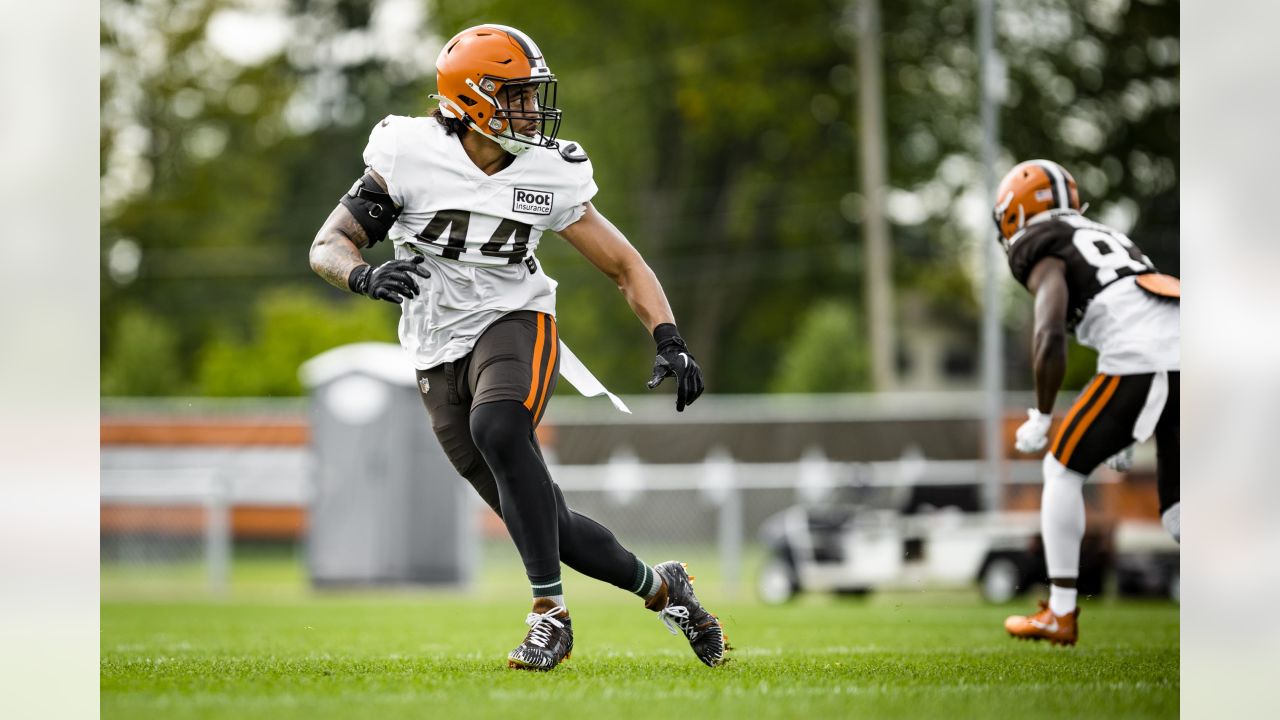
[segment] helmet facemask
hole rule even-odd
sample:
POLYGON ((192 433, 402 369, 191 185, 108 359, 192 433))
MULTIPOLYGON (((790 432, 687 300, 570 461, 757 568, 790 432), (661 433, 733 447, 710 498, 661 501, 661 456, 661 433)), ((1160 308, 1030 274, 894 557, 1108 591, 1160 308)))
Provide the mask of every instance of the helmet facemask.
POLYGON ((1009 214, 1010 206, 1013 200, 1013 193, 1009 192, 999 200, 993 209, 992 217, 997 231, 996 239, 1007 254, 1009 250, 1009 238, 1024 227, 1026 219, 1021 203, 1017 207, 1017 218, 1014 222, 1013 232, 1009 232, 1005 226, 1006 222, 1013 221, 1009 214))
POLYGON ((531 147, 555 148, 563 111, 555 106, 557 81, 550 73, 536 77, 509 79, 483 77, 478 85, 469 79, 467 87, 493 106, 489 119, 477 123, 468 112, 467 118, 472 127, 511 154, 519 155, 531 147), (527 134, 520 130, 533 131, 527 134))
MULTIPOLYGON (((542 77, 509 79, 499 84, 494 104, 497 108, 486 126, 484 134, 513 155, 519 155, 530 147, 557 147, 556 139, 561 121, 561 110, 556 105, 556 77, 547 75, 542 77), (532 122, 532 135, 525 135, 520 129, 530 129, 528 124, 532 122)), ((497 81, 491 78, 482 78, 479 85, 497 81)))

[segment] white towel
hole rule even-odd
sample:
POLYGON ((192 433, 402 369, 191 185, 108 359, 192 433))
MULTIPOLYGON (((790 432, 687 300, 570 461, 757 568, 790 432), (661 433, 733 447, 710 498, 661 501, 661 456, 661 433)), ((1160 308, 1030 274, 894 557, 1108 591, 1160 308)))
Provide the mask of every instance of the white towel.
POLYGON ((1166 403, 1168 396, 1168 373, 1164 371, 1158 371, 1154 375, 1145 403, 1135 423, 1132 435, 1137 442, 1143 442, 1152 436, 1166 403))
POLYGON ((588 397, 595 397, 603 394, 607 396, 615 408, 624 413, 631 414, 630 410, 622 400, 607 389, 573 353, 561 339, 559 343, 560 361, 560 375, 574 387, 582 395, 588 397))

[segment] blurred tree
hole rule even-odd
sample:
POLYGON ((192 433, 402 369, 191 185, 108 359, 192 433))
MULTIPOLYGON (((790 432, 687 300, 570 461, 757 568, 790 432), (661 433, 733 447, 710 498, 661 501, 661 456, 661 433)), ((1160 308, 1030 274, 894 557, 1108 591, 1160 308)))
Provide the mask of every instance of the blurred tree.
POLYGON ((1160 266, 1177 269, 1177 236, 1147 236, 1145 227, 1162 227, 1177 218, 1177 205, 1164 199, 1177 196, 1179 152, 1179 20, 1177 0, 1136 0, 1132 2, 1074 4, 1055 0, 1032 0, 1003 7, 998 19, 1003 50, 1010 72, 1010 94, 1001 123, 1004 142, 1016 159, 1051 156, 1072 171, 1093 214, 1120 224, 1160 266))
POLYGON ((782 357, 770 387, 773 392, 798 393, 850 392, 867 390, 870 386, 869 357, 862 323, 855 308, 850 302, 841 300, 822 300, 809 307, 791 339, 785 344, 786 352, 782 357))
MULTIPOLYGON (((1178 273, 1179 57, 1179 17, 1177 0, 1139 0, 1110 3, 1072 3, 1059 0, 1033 0, 1001 5, 997 20, 1000 47, 1009 68, 1009 97, 1001 120, 1002 138, 1012 161, 1037 157, 1052 157, 1070 170, 1080 185, 1081 199, 1091 205, 1089 214, 1128 233, 1164 272, 1178 273)), ((1009 376, 1022 387, 1029 387, 1030 304, 1023 301, 1011 316, 1021 330, 1019 362, 1009 376)), ((1089 379, 1093 353, 1073 343, 1072 370, 1063 387, 1079 390, 1089 379)))
MULTIPOLYGON (((248 343, 255 307, 277 287, 308 287, 322 300, 343 297, 310 273, 305 257, 313 233, 362 167, 361 154, 369 128, 386 114, 426 114, 440 39, 479 21, 518 25, 536 38, 559 78, 565 137, 581 141, 593 160, 601 190, 595 204, 623 230, 656 269, 714 392, 758 392, 761 377, 774 377, 799 319, 822 298, 843 297, 859 313, 861 191, 855 170, 856 92, 847 2, 668 3, 657 0, 564 0, 553 9, 517 0, 304 0, 247 6, 235 0, 105 0, 102 6, 103 354, 115 357, 120 317, 131 307, 144 307, 176 332, 178 387, 194 383, 205 358, 248 343)), ((998 3, 998 43, 1009 67, 1009 96, 1002 119, 1007 160, 1051 156, 1073 169, 1092 212, 1127 229, 1162 268, 1177 271, 1178 23, 1176 0, 1103 3, 1031 0, 998 3)), ((971 4, 937 0, 882 3, 895 285, 927 299, 931 317, 976 334, 979 269, 974 248, 991 240, 977 161, 976 77, 971 4)), ((548 272, 560 280, 560 322, 564 337, 608 385, 621 392, 641 392, 653 348, 611 284, 563 243, 549 236, 539 250, 548 272)), ((1016 340, 1012 382, 1027 387, 1024 343, 1016 340)), ((1020 297, 1010 315, 1011 332, 1021 332, 1030 307, 1020 297)), ((269 386, 294 383, 291 368, 269 386)), ((389 253, 385 243, 371 254, 375 262, 389 253)), ((374 329, 390 334, 392 318, 374 329)))
POLYGON ((372 341, 395 342, 395 310, 389 305, 355 297, 340 303, 323 302, 319 293, 312 290, 278 290, 263 297, 256 308, 251 337, 247 342, 225 337, 216 338, 205 345, 199 360, 197 379, 197 393, 208 396, 276 396, 301 394, 303 389, 298 379, 298 368, 304 361, 327 350, 349 342, 372 341))
MULTIPOLYGON (((101 288, 103 357, 109 357, 124 340, 113 332, 116 318, 132 306, 144 306, 178 332, 175 368, 185 384, 193 383, 201 356, 235 338, 243 339, 256 306, 275 288, 304 286, 333 299, 344 295, 314 278, 306 256, 312 235, 362 167, 360 152, 370 125, 365 102, 381 113, 419 110, 425 97, 416 66, 435 51, 416 42, 423 15, 418 1, 386 0, 376 3, 347 0, 297 0, 287 5, 246 6, 235 0, 109 0, 102 5, 102 233, 104 256, 101 288)), ((272 387, 292 383, 296 368, 283 372, 272 387)), ((132 393, 128 386, 112 384, 112 392, 132 393)), ((376 332, 391 332, 382 315, 376 332)), ((372 258, 386 257, 390 248, 378 248, 372 258)))
MULTIPOLYGON (((562 135, 581 142, 593 159, 600 191, 595 204, 623 230, 654 267, 669 295, 680 324, 716 392, 758 392, 760 377, 769 377, 796 319, 816 296, 857 292, 855 230, 841 215, 840 199, 850 190, 854 159, 844 76, 831 70, 848 62, 832 24, 840 12, 828 2, 760 3, 748 12, 733 4, 640 2, 567 3, 554 14, 511 0, 470 4, 435 2, 431 16, 443 35, 487 19, 520 26, 537 40, 561 81, 560 102, 566 113, 562 135)), ((550 239, 539 251, 549 272, 559 279, 561 334, 607 383, 623 392, 641 392, 652 349, 645 332, 622 301, 599 302, 611 285, 564 244, 550 239)))
POLYGON ((101 367, 101 391, 103 395, 121 395, 156 396, 182 394, 186 389, 182 380, 178 358, 177 335, 167 322, 148 311, 130 307, 117 316, 111 330, 114 340, 110 352, 103 357, 101 367))

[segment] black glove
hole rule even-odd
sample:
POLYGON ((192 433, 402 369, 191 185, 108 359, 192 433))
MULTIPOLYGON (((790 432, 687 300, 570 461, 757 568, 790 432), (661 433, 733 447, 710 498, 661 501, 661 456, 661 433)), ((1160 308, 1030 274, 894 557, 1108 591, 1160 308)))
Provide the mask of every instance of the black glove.
POLYGON ((657 351, 652 378, 646 383, 649 389, 655 388, 668 376, 676 376, 677 386, 676 410, 681 412, 701 395, 705 387, 700 368, 689 352, 675 325, 670 323, 663 323, 656 327, 653 333, 657 346, 657 351))
POLYGON ((348 285, 352 292, 373 298, 399 304, 406 298, 417 297, 419 290, 414 274, 424 279, 431 277, 428 270, 421 267, 421 263, 426 259, 422 256, 416 256, 409 260, 398 259, 386 262, 375 269, 366 264, 358 266, 349 274, 348 285))

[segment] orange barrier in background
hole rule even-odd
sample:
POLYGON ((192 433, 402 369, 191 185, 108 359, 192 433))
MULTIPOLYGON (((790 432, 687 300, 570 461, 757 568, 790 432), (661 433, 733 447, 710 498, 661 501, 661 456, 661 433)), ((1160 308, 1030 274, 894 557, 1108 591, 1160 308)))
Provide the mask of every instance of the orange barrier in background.
POLYGON ((167 418, 145 419, 103 419, 100 424, 100 445, 238 446, 303 446, 309 441, 309 425, 305 420, 292 418, 269 420, 242 418, 227 418, 192 420, 167 418))
MULTIPOLYGON (((309 426, 304 417, 262 418, 229 417, 193 419, 165 417, 103 418, 100 423, 100 446, 141 445, 145 446, 196 447, 222 446, 231 450, 242 447, 302 447, 309 442, 309 426)), ((108 503, 100 505, 100 527, 103 534, 144 532, 168 535, 192 535, 205 532, 205 510, 197 505, 181 505, 143 506, 108 503)), ((295 541, 305 534, 307 523, 307 508, 300 505, 290 506, 234 505, 229 510, 232 536, 237 539, 295 541)))
MULTIPOLYGON (((104 503, 100 509, 100 532, 105 535, 120 533, 150 533, 175 536, 193 536, 202 534, 205 529, 205 510, 197 505, 144 506, 108 504, 104 503)), ((230 508, 231 533, 234 538, 249 540, 277 540, 292 541, 302 537, 306 530, 307 520, 306 508, 299 506, 262 506, 243 505, 230 508)))
MULTIPOLYGON (((251 418, 227 418, 194 420, 166 418, 144 419, 104 419, 100 423, 100 445, 246 446, 303 446, 309 442, 309 424, 303 418, 287 418, 268 421, 251 418)), ((548 423, 542 423, 535 431, 543 447, 553 447, 555 442, 555 428, 548 423)))

